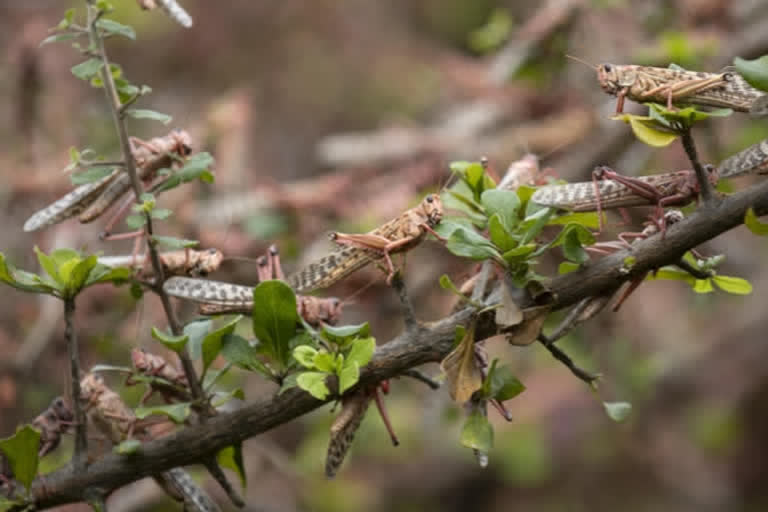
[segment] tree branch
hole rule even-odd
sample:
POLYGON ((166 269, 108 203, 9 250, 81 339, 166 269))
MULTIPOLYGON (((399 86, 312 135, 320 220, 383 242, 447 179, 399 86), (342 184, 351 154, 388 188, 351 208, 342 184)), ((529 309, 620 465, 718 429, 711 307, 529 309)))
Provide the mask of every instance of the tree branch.
MULTIPOLYGON (((90 487, 113 489, 152 474, 175 467, 196 463, 214 455, 221 449, 262 433, 320 407, 324 403, 295 387, 280 395, 263 398, 234 412, 213 417, 205 423, 185 428, 170 436, 145 443, 139 453, 127 456, 111 453, 89 466, 86 471, 75 471, 69 466, 46 476, 44 487, 39 479, 33 486, 32 494, 36 507, 44 508, 82 500, 84 490, 90 487)), ((729 197, 708 208, 701 208, 686 219, 670 227, 664 240, 658 235, 634 243, 632 248, 609 255, 586 268, 553 279, 548 285, 554 297, 553 309, 561 309, 575 304, 585 297, 599 295, 615 288, 622 282, 664 265, 675 263, 688 250, 742 223, 747 209, 753 207, 758 215, 768 214, 768 180, 729 197), (625 258, 631 254, 636 262, 629 272, 623 271, 625 258)), ((361 370, 360 386, 371 385, 425 363, 439 361, 451 351, 456 326, 467 324, 474 314, 475 308, 466 308, 442 320, 402 334, 390 342, 379 346, 371 363, 361 370)), ((478 333, 478 340, 496 333, 488 329, 478 333)))

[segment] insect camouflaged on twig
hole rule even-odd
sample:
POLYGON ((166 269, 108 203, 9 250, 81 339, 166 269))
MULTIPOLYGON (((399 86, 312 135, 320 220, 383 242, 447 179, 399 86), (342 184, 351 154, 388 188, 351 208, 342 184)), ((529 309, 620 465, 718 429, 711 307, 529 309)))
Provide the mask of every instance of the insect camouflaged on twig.
MULTIPOLYGON (((78 214, 80 223, 89 223, 100 216, 131 188, 130 176, 120 167, 99 180, 79 186, 55 202, 33 214, 25 223, 23 228, 25 232, 35 231, 44 227, 61 222, 78 214)), ((152 180, 157 171, 172 165, 176 157, 188 155, 191 151, 191 138, 187 132, 182 130, 175 130, 166 136, 155 138, 147 142, 132 138, 133 153, 138 169, 140 179, 147 181, 152 180)))
POLYGON ((728 108, 741 112, 749 112, 755 115, 763 115, 768 102, 768 95, 754 88, 740 75, 736 71, 728 70, 721 73, 711 73, 691 71, 676 67, 667 68, 633 65, 619 65, 605 63, 592 67, 596 68, 599 85, 607 93, 618 97, 616 113, 621 113, 623 109, 624 97, 640 103, 650 102, 662 103, 670 107, 674 104, 687 104, 714 107, 728 108))
POLYGON ((733 155, 721 162, 717 169, 720 177, 732 177, 747 174, 768 174, 768 138, 755 144, 733 155))
MULTIPOLYGON (((185 275, 194 277, 205 276, 217 270, 224 258, 222 253, 217 249, 212 248, 205 250, 184 249, 164 252, 158 254, 165 275, 185 275)), ((138 268, 140 276, 145 277, 151 276, 153 269, 143 268, 148 260, 146 256, 121 255, 119 256, 102 256, 98 257, 98 263, 111 267, 126 266, 138 268)))

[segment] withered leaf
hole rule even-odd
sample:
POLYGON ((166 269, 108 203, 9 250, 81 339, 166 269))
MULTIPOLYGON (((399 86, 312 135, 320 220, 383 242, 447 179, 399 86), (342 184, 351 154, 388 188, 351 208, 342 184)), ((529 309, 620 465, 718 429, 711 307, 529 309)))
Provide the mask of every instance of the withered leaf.
POLYGON ((475 327, 473 323, 458 346, 441 362, 441 369, 445 372, 449 393, 453 400, 459 403, 463 403, 470 399, 473 393, 481 388, 483 379, 474 354, 474 335, 475 327))
POLYGON ((526 346, 534 342, 541 331, 544 322, 552 306, 546 305, 544 306, 537 306, 525 309, 522 312, 525 319, 519 324, 514 326, 506 332, 507 336, 507 340, 510 344, 520 346, 526 346))

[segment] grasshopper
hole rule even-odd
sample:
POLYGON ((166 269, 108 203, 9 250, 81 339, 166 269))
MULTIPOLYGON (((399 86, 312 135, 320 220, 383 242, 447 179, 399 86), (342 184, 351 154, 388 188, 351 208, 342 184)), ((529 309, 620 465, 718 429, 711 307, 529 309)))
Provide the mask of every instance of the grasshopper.
MULTIPOLYGON (((245 286, 215 281, 174 277, 164 283, 164 290, 171 295, 201 303, 199 311, 204 315, 231 314, 251 314, 253 309, 253 288, 245 286)), ((340 317, 343 303, 334 297, 327 298, 299 295, 296 297, 298 313, 309 324, 316 327, 325 324, 334 325, 340 317)), ((278 248, 272 244, 267 254, 257 259, 257 275, 259 282, 275 279, 285 279, 279 260, 278 248)))
POLYGON ((71 410, 67 405, 62 397, 57 397, 52 402, 50 406, 33 420, 32 425, 40 431, 40 445, 38 456, 43 457, 57 448, 60 443, 62 435, 66 433, 74 421, 74 416, 71 410))
POLYGON ((406 211, 396 218, 365 234, 357 234, 331 233, 331 239, 341 246, 331 253, 308 265, 298 272, 288 277, 287 281, 298 293, 306 293, 319 288, 326 288, 372 262, 384 258, 388 269, 387 280, 390 284, 395 272, 390 254, 407 251, 420 243, 428 232, 443 240, 433 229, 441 221, 443 213, 442 204, 438 194, 428 194, 419 205, 406 211))
POLYGON ((721 162, 717 169, 720 177, 731 177, 746 174, 764 174, 768 173, 768 138, 750 146, 721 162))
POLYGON ((625 97, 637 102, 648 102, 665 103, 669 109, 675 104, 687 104, 728 108, 741 112, 761 113, 768 103, 768 95, 750 86, 743 77, 734 71, 727 70, 721 73, 711 73, 691 71, 676 67, 665 68, 633 65, 619 65, 605 63, 592 67, 596 69, 599 84, 605 92, 618 97, 616 112, 622 113, 625 97))
MULTIPOLYGON (((118 444, 125 440, 130 439, 138 425, 138 421, 133 411, 123 401, 118 394, 107 386, 100 375, 88 372, 81 381, 82 398, 86 403, 86 410, 88 417, 97 428, 114 444, 118 444)), ((209 512, 219 511, 219 508, 202 489, 197 486, 180 467, 169 471, 161 473, 155 478, 157 482, 173 499, 183 502, 188 511, 209 512)), ((144 429, 138 428, 145 434, 144 429)))
MULTIPOLYGON (((167 404, 176 401, 191 401, 191 396, 186 375, 180 370, 160 356, 150 353, 138 348, 133 348, 131 352, 131 359, 136 373, 151 378, 146 392, 140 400, 141 404, 145 403, 155 392, 159 393, 167 404)), ((130 374, 124 383, 129 386, 137 383, 130 374)))
MULTIPOLYGON (((81 223, 88 223, 99 217, 131 188, 130 178, 122 168, 117 168, 106 176, 94 182, 79 186, 63 197, 32 215, 25 223, 23 228, 25 232, 34 231, 50 225, 56 224, 76 215, 81 223)), ((159 169, 170 167, 176 158, 186 156, 191 152, 191 138, 186 131, 174 130, 170 134, 145 142, 135 138, 131 139, 133 153, 141 180, 151 181, 159 169)))
MULTIPOLYGON (((217 249, 212 248, 207 250, 199 250, 187 249, 164 252, 158 255, 164 271, 164 275, 185 275, 195 277, 203 277, 217 270, 223 260, 223 254, 217 249)), ((138 268, 141 275, 145 274, 144 264, 147 260, 146 256, 121 255, 123 256, 102 256, 98 258, 98 262, 104 265, 112 267, 127 266, 138 268)))
POLYGON ((382 393, 388 393, 389 387, 388 381, 383 381, 377 385, 358 390, 342 398, 342 408, 330 427, 330 439, 326 457, 325 472, 328 478, 334 477, 342 463, 354 439, 355 434, 359 427, 370 405, 371 401, 375 401, 381 417, 389 433, 394 446, 399 446, 399 441, 394 432, 384 405, 382 393))
MULTIPOLYGON (((631 178, 619 174, 607 167, 601 166, 593 170, 593 180, 589 182, 582 182, 563 185, 552 185, 539 188, 530 199, 534 202, 546 206, 561 208, 578 212, 597 211, 602 225, 602 209, 638 206, 656 206, 656 218, 660 221, 662 234, 665 233, 665 223, 662 209, 669 206, 684 206, 698 197, 699 185, 694 171, 688 170, 631 178)), ((718 173, 711 165, 707 165, 708 177, 713 186, 718 180, 718 173)))

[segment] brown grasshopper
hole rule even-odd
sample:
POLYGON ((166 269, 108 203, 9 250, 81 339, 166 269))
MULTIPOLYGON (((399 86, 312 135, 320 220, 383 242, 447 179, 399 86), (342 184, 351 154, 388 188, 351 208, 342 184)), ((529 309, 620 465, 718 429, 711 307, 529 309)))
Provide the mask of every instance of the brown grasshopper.
MULTIPOLYGON (((158 254, 165 275, 185 275, 195 277, 203 277, 217 270, 224 259, 223 254, 218 249, 213 248, 204 250, 185 249, 160 253, 158 254)), ((125 266, 139 268, 139 274, 143 277, 150 277, 152 270, 143 268, 147 261, 146 255, 142 256, 124 255, 122 256, 102 256, 98 258, 98 262, 104 265, 112 267, 125 266)))
MULTIPOLYGON (((670 206, 684 206, 698 197, 699 185, 694 171, 688 170, 632 178, 621 175, 607 167, 601 166, 593 170, 593 180, 589 182, 582 182, 563 185, 552 185, 539 188, 530 199, 534 202, 546 206, 561 208, 577 212, 597 211, 600 219, 602 232, 602 209, 607 208, 619 208, 637 206, 656 206, 656 218, 660 221, 662 234, 666 232, 663 212, 663 208, 670 206)), ((711 165, 707 165, 708 176, 713 186, 718 180, 718 174, 711 165)))
POLYGON ((32 425, 40 431, 40 445, 38 456, 43 457, 54 450, 59 446, 62 435, 66 433, 74 421, 74 416, 71 410, 67 405, 62 397, 57 397, 52 402, 50 406, 33 420, 32 425))
POLYGON ((371 387, 360 389, 342 398, 342 408, 330 427, 330 436, 325 465, 325 473, 328 478, 334 477, 342 463, 354 439, 356 433, 369 407, 372 400, 376 403, 380 415, 389 433, 394 446, 399 446, 399 441, 394 432, 384 405, 382 393, 386 394, 389 390, 389 381, 383 381, 377 385, 371 387))
MULTIPOLYGON (((88 223, 99 217, 111 206, 130 190, 131 185, 129 175, 118 167, 109 174, 97 181, 79 186, 63 197, 32 215, 24 224, 24 231, 28 232, 61 222, 76 215, 81 223, 88 223)), ((132 150, 137 166, 140 179, 151 182, 158 170, 172 166, 177 158, 187 156, 191 151, 191 138, 187 132, 182 130, 174 130, 169 134, 146 142, 131 137, 132 150)), ((125 204, 130 204, 131 198, 125 204)))
MULTIPOLYGON (((146 437, 146 432, 140 426, 133 410, 129 408, 116 392, 109 388, 104 382, 101 376, 94 373, 87 373, 81 381, 81 395, 86 407, 87 416, 96 427, 115 445, 133 437, 135 429, 146 437)), ((161 473, 155 478, 158 483, 172 498, 184 503, 188 510, 203 512, 220 511, 219 507, 197 486, 180 467, 173 470, 161 473), (180 474, 185 473, 186 477, 180 474)))
POLYGON ((619 65, 605 63, 592 67, 596 68, 599 85, 607 93, 618 97, 616 113, 622 113, 625 98, 642 103, 647 102, 666 103, 668 108, 672 108, 673 104, 687 104, 728 108, 741 112, 751 112, 760 115, 768 102, 768 95, 750 86, 743 77, 734 71, 727 70, 721 73, 711 73, 691 71, 676 67, 665 68, 633 65, 619 65))
MULTIPOLYGON (((253 288, 245 286, 215 281, 174 277, 164 282, 164 290, 169 294, 184 299, 200 302, 199 312, 204 315, 233 314, 251 314, 253 310, 253 288)), ((302 295, 296 295, 298 314, 309 324, 316 327, 325 324, 334 325, 340 318, 342 307, 341 301, 334 297, 324 298, 302 295)), ((280 263, 278 249, 274 245, 269 248, 268 254, 257 258, 257 275, 259 282, 275 279, 285 279, 280 263)))
POLYGON ((390 254, 407 251, 420 243, 428 232, 443 240, 433 229, 441 221, 443 213, 442 204, 438 194, 428 194, 419 205, 406 211, 398 217, 365 234, 347 234, 335 232, 331 234, 331 239, 341 246, 333 252, 310 264, 287 278, 288 283, 299 293, 306 293, 319 288, 326 288, 372 262, 384 258, 388 272, 387 280, 389 284, 395 272, 390 254))
MULTIPOLYGON (((134 368, 138 374, 153 378, 145 394, 140 398, 140 403, 144 403, 156 392, 160 393, 167 404, 176 401, 191 401, 191 396, 186 375, 181 371, 162 357, 134 347, 131 352, 131 358, 134 368)), ((132 385, 137 383, 129 375, 126 381, 126 385, 132 385)))
POLYGON ((750 146, 721 162, 717 169, 720 177, 731 177, 746 174, 764 174, 768 173, 768 138, 750 146))

